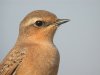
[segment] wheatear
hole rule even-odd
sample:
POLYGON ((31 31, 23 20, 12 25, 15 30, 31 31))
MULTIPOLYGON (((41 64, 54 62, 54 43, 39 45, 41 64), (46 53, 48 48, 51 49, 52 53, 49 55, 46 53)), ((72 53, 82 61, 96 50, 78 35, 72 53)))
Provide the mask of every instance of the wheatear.
POLYGON ((57 75, 59 64, 59 62, 60 58, 59 53, 53 42, 53 40, 54 34, 57 28, 62 24, 69 21, 69 19, 58 19, 53 13, 43 10, 37 10, 28 14, 22 21, 20 25, 19 31, 19 35, 17 41, 15 45, 11 50, 9 53, 1 63, 0 68, 0 75, 57 75))

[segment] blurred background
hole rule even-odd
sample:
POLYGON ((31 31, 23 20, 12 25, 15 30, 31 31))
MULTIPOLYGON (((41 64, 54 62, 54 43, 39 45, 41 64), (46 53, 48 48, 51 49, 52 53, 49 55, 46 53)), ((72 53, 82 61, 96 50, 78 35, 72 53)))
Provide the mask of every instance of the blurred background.
POLYGON ((2 60, 8 52, 14 45, 16 41, 18 35, 19 29, 19 25, 21 20, 30 12, 34 10, 40 10, 38 9, 46 10, 50 11, 54 13, 60 18, 66 18, 71 20, 71 21, 67 23, 62 25, 57 31, 55 36, 54 41, 56 45, 59 50, 61 58, 60 66, 58 75, 100 75, 100 0, 47 0, 49 1, 45 0, 0 0, 0 61, 2 61, 2 60))

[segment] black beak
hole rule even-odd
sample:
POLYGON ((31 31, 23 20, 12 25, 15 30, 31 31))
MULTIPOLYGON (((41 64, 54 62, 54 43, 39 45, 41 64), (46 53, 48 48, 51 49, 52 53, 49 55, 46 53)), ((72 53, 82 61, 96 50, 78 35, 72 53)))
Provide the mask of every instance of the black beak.
POLYGON ((57 25, 61 25, 62 24, 70 21, 70 19, 58 19, 56 23, 57 25))

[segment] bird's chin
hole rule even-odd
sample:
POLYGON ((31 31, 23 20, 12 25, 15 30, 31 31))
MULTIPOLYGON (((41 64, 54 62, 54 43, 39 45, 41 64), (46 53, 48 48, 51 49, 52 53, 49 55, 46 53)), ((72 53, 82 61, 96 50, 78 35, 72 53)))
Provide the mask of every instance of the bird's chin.
POLYGON ((60 25, 55 25, 56 28, 60 27, 60 25))
POLYGON ((59 25, 55 23, 52 25, 52 28, 56 29, 61 25, 59 25))

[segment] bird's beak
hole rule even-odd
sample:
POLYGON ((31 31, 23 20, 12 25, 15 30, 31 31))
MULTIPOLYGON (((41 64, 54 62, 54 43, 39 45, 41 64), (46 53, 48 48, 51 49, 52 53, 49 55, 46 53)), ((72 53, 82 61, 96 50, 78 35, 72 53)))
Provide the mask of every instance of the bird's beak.
POLYGON ((58 26, 62 24, 70 21, 70 19, 58 19, 56 23, 58 26))

